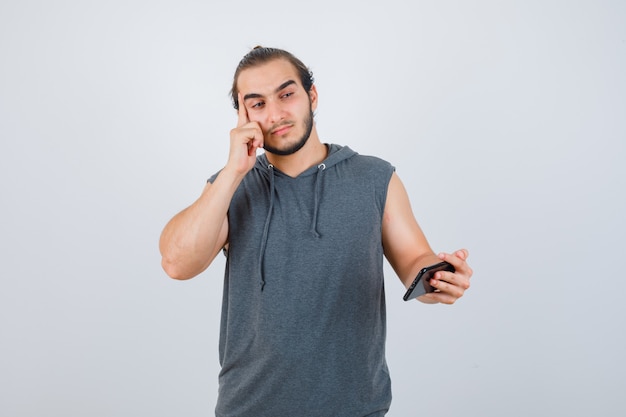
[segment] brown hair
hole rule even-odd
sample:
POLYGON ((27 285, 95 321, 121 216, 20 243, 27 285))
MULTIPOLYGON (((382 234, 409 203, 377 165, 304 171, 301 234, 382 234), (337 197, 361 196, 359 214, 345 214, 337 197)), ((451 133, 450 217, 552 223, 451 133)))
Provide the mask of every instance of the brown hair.
POLYGON ((268 47, 256 46, 242 58, 237 67, 234 75, 232 87, 230 92, 233 106, 237 111, 239 109, 237 84, 238 78, 241 72, 246 69, 261 65, 276 59, 285 59, 294 66, 298 74, 303 87, 308 94, 314 82, 313 74, 311 70, 306 66, 297 58, 289 52, 281 49, 268 47))

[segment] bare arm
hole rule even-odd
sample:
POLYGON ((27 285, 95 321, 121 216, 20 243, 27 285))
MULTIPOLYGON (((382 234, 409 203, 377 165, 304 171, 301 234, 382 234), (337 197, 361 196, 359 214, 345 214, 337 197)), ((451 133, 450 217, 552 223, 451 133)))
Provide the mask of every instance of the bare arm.
POLYGON ((191 205, 172 218, 165 227, 160 237, 160 249, 162 256, 162 267, 170 277, 177 279, 189 279, 199 274, 207 268, 227 242, 228 230, 227 212, 230 201, 239 182, 235 176, 226 174, 223 170, 213 184, 207 183, 200 197, 191 205))
POLYGON ((385 256, 404 285, 408 288, 418 271, 422 268, 440 261, 431 248, 426 238, 414 217, 407 193, 399 177, 394 172, 389 184, 383 220, 383 242, 385 256))
POLYGON ((217 177, 213 184, 207 183, 200 197, 191 205, 172 218, 162 232, 159 245, 162 257, 162 267, 170 277, 177 279, 189 279, 199 274, 209 266, 221 249, 227 244, 228 232, 227 212, 234 193, 248 171, 252 169, 256 160, 256 150, 263 145, 263 134, 258 123, 249 121, 245 107, 242 103, 239 107, 237 127, 231 131, 229 159, 227 164, 217 177))
POLYGON ((465 261, 468 255, 466 250, 457 251, 454 255, 446 254, 435 255, 428 243, 426 238, 414 217, 406 191, 399 177, 394 173, 390 181, 383 219, 383 243, 385 256, 404 285, 408 288, 420 269, 444 260, 450 262, 456 269, 455 273, 441 271, 437 273, 430 284, 439 291, 421 296, 419 300, 426 303, 440 303, 452 304, 463 295, 465 290, 469 288, 469 279, 473 273, 465 261))

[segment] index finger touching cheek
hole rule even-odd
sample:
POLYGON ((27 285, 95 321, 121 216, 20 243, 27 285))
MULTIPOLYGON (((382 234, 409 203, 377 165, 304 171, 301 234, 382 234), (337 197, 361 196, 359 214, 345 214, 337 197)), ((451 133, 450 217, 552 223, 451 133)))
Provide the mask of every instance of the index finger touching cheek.
POLYGON ((243 126, 249 122, 247 111, 244 103, 242 94, 239 91, 238 96, 238 120, 237 127, 239 127, 243 126))

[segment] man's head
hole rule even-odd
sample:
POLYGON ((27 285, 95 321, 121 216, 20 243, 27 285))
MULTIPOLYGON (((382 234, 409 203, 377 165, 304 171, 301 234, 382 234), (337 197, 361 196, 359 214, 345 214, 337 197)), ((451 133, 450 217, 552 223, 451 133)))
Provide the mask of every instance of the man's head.
POLYGON ((297 58, 289 52, 281 49, 257 46, 247 54, 240 61, 236 69, 231 90, 231 96, 233 105, 236 110, 240 109, 237 96, 239 91, 237 83, 241 72, 248 69, 265 64, 273 60, 280 59, 287 60, 295 69, 298 74, 301 84, 308 94, 313 86, 314 80, 312 71, 297 58))
POLYGON ((317 106, 317 91, 310 71, 301 62, 288 52, 279 49, 257 47, 244 57, 237 69, 233 84, 233 104, 238 111, 240 120, 256 123, 262 130, 264 137, 263 147, 267 152, 277 155, 291 155, 304 147, 312 134, 317 138, 313 123, 314 111, 317 106))

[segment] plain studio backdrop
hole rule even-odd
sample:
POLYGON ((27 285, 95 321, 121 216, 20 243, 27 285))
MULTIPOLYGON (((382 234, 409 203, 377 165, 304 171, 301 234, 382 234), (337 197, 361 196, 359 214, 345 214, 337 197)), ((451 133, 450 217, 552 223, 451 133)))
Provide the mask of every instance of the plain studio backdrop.
POLYGON ((626 414, 626 326, 624 261, 626 168, 626 6, 621 1, 457 1, 311 2, 107 1, 9 1, 0 4, 0 276, 0 416, 210 416, 217 398, 218 337, 224 258, 221 254, 206 272, 188 282, 169 280, 159 265, 158 238, 166 221, 197 198, 208 177, 226 164, 229 132, 237 120, 227 95, 238 59, 257 44, 287 48, 313 69, 320 97, 316 121, 322 141, 348 145, 362 154, 376 155, 391 162, 406 185, 416 216, 436 252, 468 247, 474 273, 472 289, 454 307, 401 301, 404 289, 388 264, 385 277, 388 312, 387 353, 394 395, 390 416, 622 416, 626 414))

